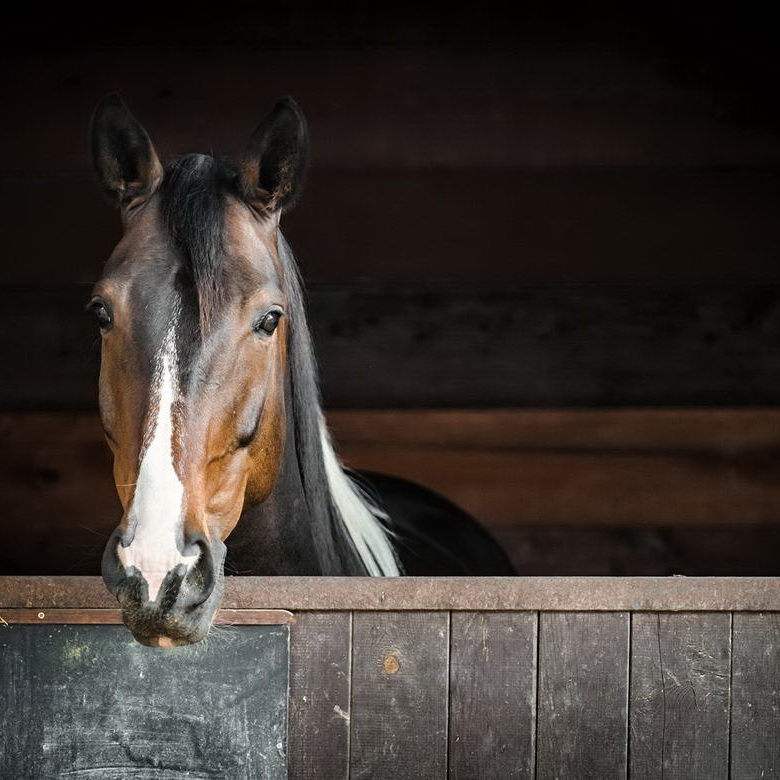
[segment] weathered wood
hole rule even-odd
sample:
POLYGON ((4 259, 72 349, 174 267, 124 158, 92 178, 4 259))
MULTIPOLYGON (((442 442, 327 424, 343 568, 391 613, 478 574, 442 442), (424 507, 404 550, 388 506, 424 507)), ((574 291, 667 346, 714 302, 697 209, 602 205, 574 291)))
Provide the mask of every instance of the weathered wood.
MULTIPOLYGON (((107 625, 124 624, 120 609, 73 608, 69 609, 32 609, 16 608, 14 609, 4 609, 0 615, 0 624, 12 625, 17 624, 103 624, 107 625)), ((285 610, 251 609, 218 609, 213 624, 225 626, 248 625, 283 625, 295 622, 292 613, 285 610)))
POLYGON ((367 612, 353 614, 353 641, 350 778, 377 780, 415 777, 424 780, 446 777, 447 766, 449 619, 448 613, 415 612, 410 613, 367 612))
MULTIPOLYGON (((227 576, 222 606, 226 609, 288 609, 294 611, 392 611, 441 610, 502 612, 508 610, 531 611, 581 610, 586 611, 780 611, 780 578, 760 577, 437 577, 366 578, 356 577, 249 577, 227 576)), ((116 602, 106 589, 100 577, 0 577, 0 608, 50 609, 55 608, 116 608, 116 602)))
POLYGON ((768 614, 733 614, 732 704, 731 725, 731 778, 768 778, 780 776, 780 613, 768 614))
MULTIPOLYGON (((635 574, 748 575, 780 573, 772 549, 780 540, 780 413, 776 408, 748 409, 465 410, 335 410, 327 415, 341 454, 348 466, 404 476, 441 492, 488 526, 506 547, 520 572, 541 575, 552 573, 600 575, 628 572, 635 574), (566 542, 566 525, 586 526, 566 542), (707 526, 699 532, 685 527, 707 526)), ((96 413, 50 413, 0 414, 0 571, 10 574, 87 574, 97 572, 104 544, 121 513, 112 478, 111 457, 96 413)))
POLYGON ((666 613, 637 613, 632 616, 631 649, 630 752, 630 776, 637 779, 660 778, 687 780, 691 778, 707 778, 711 780, 728 777, 731 650, 731 615, 727 613, 670 614, 666 613))
POLYGON ((347 778, 349 774, 349 752, 351 673, 351 612, 331 613, 298 612, 291 638, 290 695, 290 777, 302 780, 326 778, 347 778))
POLYGON ((539 630, 539 679, 536 778, 626 778, 627 769, 628 682, 629 662, 629 614, 617 612, 602 614, 564 612, 540 614, 539 630))
POLYGON ((123 626, 0 626, 0 775, 4 778, 97 777, 113 780, 130 777, 220 777, 287 778, 286 741, 289 627, 285 626, 257 626, 225 631, 191 647, 162 651, 137 644, 123 626))
POLYGON ((449 754, 449 777, 455 780, 472 780, 476 778, 533 778, 535 764, 537 649, 537 614, 527 612, 516 613, 500 612, 488 613, 462 612, 451 615, 449 754))

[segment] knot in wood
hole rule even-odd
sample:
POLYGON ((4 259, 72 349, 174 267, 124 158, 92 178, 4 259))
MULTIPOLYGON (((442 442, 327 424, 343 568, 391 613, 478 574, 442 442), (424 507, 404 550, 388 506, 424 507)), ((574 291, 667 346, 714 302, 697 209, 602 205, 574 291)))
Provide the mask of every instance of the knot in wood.
POLYGON ((391 651, 385 658, 383 662, 383 669, 386 674, 391 675, 397 673, 401 667, 396 653, 391 651))

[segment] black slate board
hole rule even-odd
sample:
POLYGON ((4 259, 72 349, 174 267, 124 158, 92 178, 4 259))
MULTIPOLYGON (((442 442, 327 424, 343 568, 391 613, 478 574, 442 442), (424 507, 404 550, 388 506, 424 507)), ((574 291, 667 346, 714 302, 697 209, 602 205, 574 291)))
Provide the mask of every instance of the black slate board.
POLYGON ((286 778, 289 626, 247 626, 222 629, 197 645, 173 649, 148 648, 137 644, 124 626, 70 625, 14 625, 0 628, 0 778, 156 778, 286 778))

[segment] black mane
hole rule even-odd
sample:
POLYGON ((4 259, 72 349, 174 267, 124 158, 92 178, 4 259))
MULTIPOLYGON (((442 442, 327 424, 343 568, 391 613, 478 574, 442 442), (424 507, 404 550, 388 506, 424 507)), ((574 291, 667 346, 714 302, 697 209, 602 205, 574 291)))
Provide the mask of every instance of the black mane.
MULTIPOLYGON (((321 403, 317 369, 305 312, 304 293, 295 259, 284 238, 278 233, 279 251, 288 301, 288 357, 295 450, 316 552, 323 574, 366 574, 365 569, 350 540, 331 498, 323 459, 321 440, 321 403)), ((205 337, 222 301, 222 291, 226 288, 227 260, 224 243, 225 209, 229 195, 241 199, 237 166, 229 160, 192 153, 167 166, 160 190, 162 212, 165 225, 177 247, 194 284, 198 305, 201 335, 205 337)))

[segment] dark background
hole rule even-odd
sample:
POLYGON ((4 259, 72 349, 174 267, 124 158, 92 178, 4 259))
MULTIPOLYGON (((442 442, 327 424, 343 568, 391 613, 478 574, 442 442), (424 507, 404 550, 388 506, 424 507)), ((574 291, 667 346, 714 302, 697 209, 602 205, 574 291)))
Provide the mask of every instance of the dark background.
POLYGON ((334 430, 349 464, 403 474, 443 491, 483 519, 510 549, 523 573, 777 574, 780 422, 780 236, 776 228, 780 193, 780 62, 772 23, 754 8, 650 7, 613 12, 558 6, 535 12, 483 4, 448 8, 191 3, 12 10, 3 28, 0 187, 4 249, 0 266, 0 479, 0 570, 8 573, 93 572, 103 538, 118 518, 107 455, 95 416, 96 339, 81 310, 119 233, 118 217, 96 192, 84 149, 90 112, 101 95, 118 89, 147 128, 163 158, 198 150, 238 155, 249 133, 282 93, 293 95, 309 117, 313 160, 304 199, 282 222, 309 283, 312 318, 334 430))

